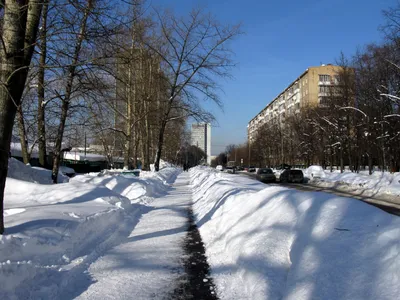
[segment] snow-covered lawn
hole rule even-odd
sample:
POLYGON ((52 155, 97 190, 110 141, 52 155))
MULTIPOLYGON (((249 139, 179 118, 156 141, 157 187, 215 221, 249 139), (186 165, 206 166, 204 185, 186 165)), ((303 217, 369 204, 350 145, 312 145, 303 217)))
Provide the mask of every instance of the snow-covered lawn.
POLYGON ((318 192, 303 192, 275 185, 266 185, 244 177, 220 173, 210 169, 196 168, 191 170, 194 193, 194 210, 198 226, 204 241, 212 273, 220 299, 397 299, 400 292, 400 219, 371 206, 356 200, 318 192))

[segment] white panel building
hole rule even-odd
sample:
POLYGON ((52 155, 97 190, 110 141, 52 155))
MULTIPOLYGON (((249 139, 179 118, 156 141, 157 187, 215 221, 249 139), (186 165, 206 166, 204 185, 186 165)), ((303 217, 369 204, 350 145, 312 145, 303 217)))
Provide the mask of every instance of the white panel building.
POLYGON ((210 165, 211 163, 211 124, 209 123, 193 123, 191 129, 191 145, 195 145, 201 149, 206 153, 207 157, 207 164, 210 165))

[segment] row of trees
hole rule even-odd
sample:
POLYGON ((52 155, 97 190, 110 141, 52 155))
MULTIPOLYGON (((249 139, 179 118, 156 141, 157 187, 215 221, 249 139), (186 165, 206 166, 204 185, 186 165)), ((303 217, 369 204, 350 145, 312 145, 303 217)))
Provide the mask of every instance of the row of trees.
POLYGON ((306 165, 317 164, 327 167, 339 166, 342 172, 347 164, 352 171, 357 171, 364 166, 368 166, 371 173, 374 165, 378 165, 383 170, 399 171, 400 163, 400 33, 399 20, 400 6, 384 12, 387 22, 382 28, 386 37, 385 42, 381 44, 370 44, 359 50, 352 57, 346 58, 342 53, 337 63, 341 68, 336 77, 339 81, 326 91, 327 95, 317 108, 304 107, 300 113, 291 115, 284 120, 278 119, 274 122, 268 122, 260 128, 254 141, 249 145, 243 145, 227 149, 226 153, 231 157, 239 151, 245 154, 249 164, 254 164, 260 166, 274 166, 284 163, 288 163, 292 165, 306 165))
POLYGON ((132 168, 139 157, 147 169, 152 161, 158 171, 161 158, 173 160, 181 146, 187 118, 210 122, 214 117, 202 108, 200 100, 206 99, 222 105, 216 93, 218 89, 215 78, 228 75, 233 64, 229 42, 240 33, 240 26, 225 26, 203 10, 193 10, 185 17, 177 16, 168 11, 153 8, 141 0, 111 2, 103 0, 6 0, 1 2, 0 26, 2 42, 0 57, 0 232, 4 232, 3 217, 4 189, 13 130, 15 119, 14 134, 20 138, 24 161, 28 162, 33 150, 37 145, 40 165, 52 168, 52 177, 55 184, 63 151, 70 146, 82 145, 84 138, 102 146, 111 166, 115 156, 124 156, 124 168, 132 168))

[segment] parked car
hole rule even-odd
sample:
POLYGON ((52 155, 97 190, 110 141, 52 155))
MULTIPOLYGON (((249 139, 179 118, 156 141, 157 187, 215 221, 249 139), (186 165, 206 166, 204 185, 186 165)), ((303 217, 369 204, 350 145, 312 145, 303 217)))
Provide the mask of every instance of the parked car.
POLYGON ((293 169, 285 169, 284 171, 279 174, 279 181, 281 182, 298 183, 302 183, 304 180, 304 175, 302 171, 303 170, 293 169))
POLYGON ((282 170, 291 169, 291 166, 287 164, 284 163, 279 165, 277 167, 276 165, 276 170, 282 170))
POLYGON ((253 166, 249 166, 248 168, 248 172, 255 172, 256 170, 257 169, 253 166))
POLYGON ((309 167, 304 171, 304 175, 309 178, 311 179, 316 178, 324 178, 326 175, 322 166, 314 165, 313 165, 309 167))
POLYGON ((217 171, 223 171, 223 166, 221 165, 217 165, 216 168, 217 171))
POLYGON ((256 177, 257 179, 263 182, 275 182, 276 180, 275 174, 273 173, 272 169, 268 168, 260 168, 257 170, 256 177))
POLYGON ((232 166, 228 166, 226 167, 226 171, 227 173, 231 173, 235 174, 236 172, 236 167, 235 166, 231 167, 232 166))

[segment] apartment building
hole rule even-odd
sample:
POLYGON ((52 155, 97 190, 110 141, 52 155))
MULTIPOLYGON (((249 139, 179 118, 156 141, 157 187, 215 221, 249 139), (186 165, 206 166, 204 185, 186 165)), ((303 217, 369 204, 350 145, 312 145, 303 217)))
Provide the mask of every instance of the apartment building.
POLYGON ((338 83, 338 72, 341 67, 330 64, 324 65, 314 67, 310 67, 304 71, 301 75, 292 82, 280 93, 248 123, 247 127, 248 133, 248 139, 250 143, 254 140, 258 129, 267 122, 277 121, 283 124, 288 116, 299 113, 302 108, 309 107, 314 107, 320 105, 325 105, 327 100, 329 88, 332 85, 338 83))
POLYGON ((207 164, 210 165, 211 163, 211 124, 207 123, 193 123, 191 129, 191 145, 194 145, 203 150, 207 156, 207 164))

